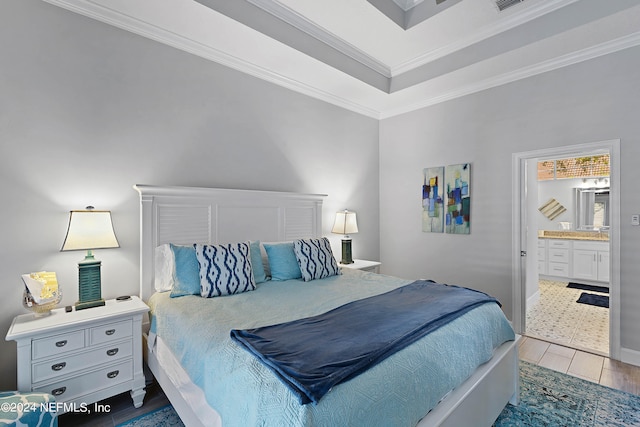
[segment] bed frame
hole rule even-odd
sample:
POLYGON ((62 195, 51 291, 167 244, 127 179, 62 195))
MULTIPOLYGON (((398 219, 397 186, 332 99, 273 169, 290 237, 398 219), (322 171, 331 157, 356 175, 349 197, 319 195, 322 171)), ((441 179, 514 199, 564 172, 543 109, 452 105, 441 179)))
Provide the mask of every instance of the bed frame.
MULTIPOLYGON (((322 202, 326 195, 227 189, 134 185, 140 196, 141 244, 140 252, 141 266, 140 296, 145 302, 155 292, 154 275, 155 247, 165 243, 219 243, 251 240, 272 241, 285 241, 308 237, 320 237, 322 233, 322 202)), ((491 360, 479 367, 473 375, 459 387, 450 393, 428 414, 418 423, 420 427, 434 426, 491 425, 507 403, 517 404, 519 393, 518 350, 518 336, 516 341, 507 342, 497 349, 491 360)), ((190 398, 185 398, 163 369, 155 353, 148 352, 145 359, 153 374, 186 426, 202 426, 203 423, 192 407, 190 398)), ((206 418, 208 425, 221 425, 220 417, 210 408, 205 409, 211 412, 206 418)))

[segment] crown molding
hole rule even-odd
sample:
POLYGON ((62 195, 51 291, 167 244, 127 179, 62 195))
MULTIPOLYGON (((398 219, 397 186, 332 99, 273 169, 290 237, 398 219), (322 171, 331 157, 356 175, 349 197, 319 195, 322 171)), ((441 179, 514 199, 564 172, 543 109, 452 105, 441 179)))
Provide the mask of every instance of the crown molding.
POLYGON ((547 2, 533 4, 520 13, 516 13, 493 25, 487 26, 475 34, 424 55, 415 58, 395 66, 390 66, 378 60, 336 35, 319 26, 277 0, 246 0, 250 3, 322 42, 343 54, 348 56, 374 71, 389 79, 422 66, 428 63, 480 42, 484 40, 573 3, 580 0, 551 0, 547 2))
POLYGON ((552 0, 552 1, 534 4, 523 11, 524 12, 514 14, 492 25, 486 26, 474 34, 470 36, 449 44, 443 47, 400 64, 390 67, 390 72, 392 77, 405 73, 463 49, 518 26, 549 13, 578 1, 580 0, 552 0))
POLYGON ((380 112, 376 110, 288 77, 206 45, 197 41, 164 29, 87 0, 43 0, 49 3, 145 37, 212 61, 263 80, 366 116, 378 119, 380 118, 380 112))
MULTIPOLYGON (((395 108, 385 108, 384 105, 374 108, 364 102, 355 101, 344 96, 340 96, 290 77, 285 76, 273 71, 194 40, 140 20, 95 3, 90 0, 43 0, 49 3, 176 48, 212 61, 263 80, 374 119, 382 119, 395 116, 502 85, 615 52, 640 45, 640 31, 606 42, 486 79, 464 85, 437 96, 429 96, 416 103, 411 103, 395 108)), ((559 0, 556 4, 560 3, 574 0, 559 0)), ((390 97, 394 95, 384 95, 390 97)))
POLYGON ((434 105, 443 102, 523 79, 609 54, 640 45, 640 31, 634 33, 606 42, 525 67, 496 76, 466 85, 436 97, 432 97, 423 101, 402 107, 383 111, 380 115, 381 120, 434 105))
POLYGON ((399 6, 402 10, 407 11, 411 9, 420 3, 421 3, 425 0, 392 0, 395 4, 399 6))
POLYGON ((304 32, 343 54, 352 58, 365 66, 387 78, 391 78, 391 72, 389 66, 354 46, 345 40, 321 27, 277 0, 246 0, 250 3, 276 17, 286 23, 304 32))

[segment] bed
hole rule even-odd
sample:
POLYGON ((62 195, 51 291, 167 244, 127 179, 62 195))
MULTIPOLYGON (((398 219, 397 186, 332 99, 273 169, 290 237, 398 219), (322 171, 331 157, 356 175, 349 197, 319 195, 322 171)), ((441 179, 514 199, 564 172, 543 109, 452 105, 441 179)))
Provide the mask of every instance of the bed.
POLYGON ((232 329, 244 330, 313 316, 407 286, 411 281, 372 273, 345 269, 341 274, 307 282, 297 279, 263 282, 252 291, 224 297, 204 298, 194 295, 170 299, 170 292, 157 292, 157 248, 181 244, 231 242, 288 242, 306 238, 320 238, 322 233, 322 195, 259 191, 135 185, 141 200, 141 272, 140 297, 150 305, 152 314, 147 339, 148 348, 146 359, 149 367, 186 426, 281 425, 378 425, 434 426, 491 425, 507 402, 517 405, 518 393, 517 339, 497 304, 483 304, 378 363, 360 375, 334 386, 317 402, 303 405, 291 390, 265 364, 229 337, 232 329))

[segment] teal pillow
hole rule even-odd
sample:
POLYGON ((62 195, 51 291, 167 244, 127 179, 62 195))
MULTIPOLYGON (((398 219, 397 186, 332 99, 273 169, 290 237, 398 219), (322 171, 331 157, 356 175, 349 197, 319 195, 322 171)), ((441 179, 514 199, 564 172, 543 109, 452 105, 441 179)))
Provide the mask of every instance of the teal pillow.
POLYGON ((171 298, 189 295, 200 295, 200 287, 199 266, 194 245, 186 246, 181 246, 169 244, 174 257, 174 283, 170 295, 171 298))
POLYGON ((250 241, 250 253, 251 263, 254 275, 254 279, 256 284, 262 283, 267 281, 267 276, 264 269, 260 247, 260 241, 250 241))
POLYGON ((297 259, 295 255, 293 242, 281 242, 279 243, 264 243, 263 245, 267 253, 271 275, 271 279, 274 281, 282 281, 292 279, 298 279, 302 277, 301 271, 297 259))

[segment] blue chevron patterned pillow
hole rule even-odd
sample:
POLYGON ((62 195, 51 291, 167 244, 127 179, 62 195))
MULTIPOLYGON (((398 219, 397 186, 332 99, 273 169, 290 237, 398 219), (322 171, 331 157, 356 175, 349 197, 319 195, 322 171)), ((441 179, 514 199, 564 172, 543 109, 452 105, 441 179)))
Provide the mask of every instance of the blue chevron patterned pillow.
POLYGON ((313 280, 341 274, 341 271, 333 255, 329 240, 325 237, 324 238, 302 239, 294 241, 294 250, 302 275, 303 281, 309 281, 313 280))
POLYGON ((255 282, 250 257, 250 246, 248 242, 219 245, 204 245, 198 244, 194 245, 199 266, 200 284, 200 293, 202 297, 212 297, 235 294, 255 290, 255 282))

